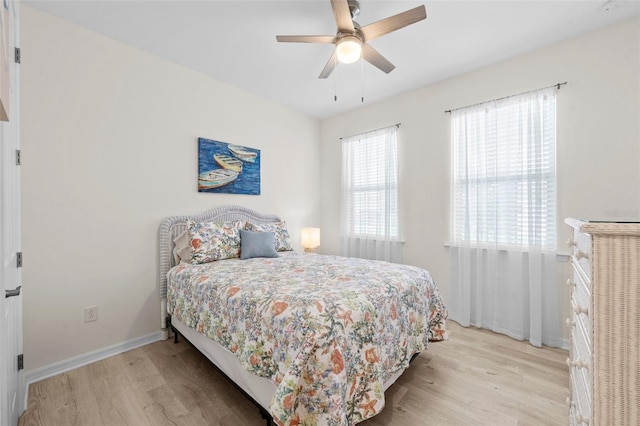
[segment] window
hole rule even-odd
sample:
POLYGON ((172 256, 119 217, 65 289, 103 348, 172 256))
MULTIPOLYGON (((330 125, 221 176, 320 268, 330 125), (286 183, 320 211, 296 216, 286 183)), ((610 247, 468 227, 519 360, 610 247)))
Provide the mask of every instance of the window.
POLYGON ((398 207, 397 146, 397 126, 386 128, 342 139, 342 194, 341 233, 344 255, 395 261, 388 258, 393 249, 384 246, 383 242, 399 242, 400 236, 398 207), (377 242, 377 247, 365 242, 377 242))
POLYGON ((556 94, 554 88, 538 91, 452 111, 451 127, 452 147, 452 241, 462 241, 508 246, 538 246, 544 249, 556 248, 556 172, 555 168, 556 94))
POLYGON ((557 315, 558 309, 556 250, 556 175, 555 171, 556 89, 545 89, 453 111, 451 116, 452 164, 451 224, 449 310, 450 318, 462 324, 482 327, 520 339, 527 339, 534 345, 560 346, 562 342, 562 334, 557 315))

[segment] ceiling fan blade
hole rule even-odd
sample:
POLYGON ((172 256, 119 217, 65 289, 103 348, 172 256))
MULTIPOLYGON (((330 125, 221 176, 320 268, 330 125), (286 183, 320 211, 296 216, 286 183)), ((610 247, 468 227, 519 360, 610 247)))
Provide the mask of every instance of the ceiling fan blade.
POLYGON ((322 71, 319 76, 320 79, 325 79, 329 77, 329 76, 334 70, 336 66, 336 54, 335 49, 332 55, 322 71))
POLYGON ((387 74, 391 72, 396 67, 376 50, 368 44, 364 43, 362 44, 363 51, 363 58, 367 61, 387 74))
POLYGON ((347 0, 331 0, 331 5, 334 13, 337 26, 339 32, 353 34, 355 30, 347 0))
POLYGON ((312 43, 334 43, 335 39, 335 36, 323 35, 277 35, 276 38, 278 42, 289 42, 312 43))
POLYGON ((425 19, 426 17, 426 10, 424 5, 417 7, 362 27, 361 31, 364 37, 364 42, 369 41, 412 24, 425 19))

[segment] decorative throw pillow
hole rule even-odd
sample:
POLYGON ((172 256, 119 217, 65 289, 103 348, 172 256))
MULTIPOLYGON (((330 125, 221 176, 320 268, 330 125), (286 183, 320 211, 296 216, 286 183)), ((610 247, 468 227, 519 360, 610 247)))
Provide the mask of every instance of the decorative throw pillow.
POLYGON ((191 246, 191 262, 195 264, 207 263, 213 261, 240 257, 240 230, 244 228, 245 221, 222 222, 218 223, 210 222, 205 222, 199 223, 192 221, 188 221, 188 229, 191 246))
POLYGON ((285 222, 276 222, 272 223, 264 224, 259 224, 247 223, 246 229, 251 231, 258 232, 274 232, 275 248, 278 251, 289 251, 293 250, 292 246, 291 246, 289 234, 287 230, 285 222))
POLYGON ((173 252, 175 264, 177 265, 182 261, 186 262, 191 263, 191 248, 189 236, 187 229, 177 236, 174 240, 174 248, 173 252))
POLYGON ((275 244, 274 242, 275 238, 273 232, 257 232, 240 230, 241 240, 241 254, 240 256, 242 260, 258 257, 271 258, 280 257, 275 249, 275 244))

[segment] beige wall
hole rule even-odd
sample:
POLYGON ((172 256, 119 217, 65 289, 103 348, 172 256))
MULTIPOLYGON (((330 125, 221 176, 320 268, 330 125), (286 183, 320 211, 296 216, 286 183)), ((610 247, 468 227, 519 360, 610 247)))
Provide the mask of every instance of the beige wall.
POLYGON ((22 190, 24 273, 24 352, 27 371, 159 331, 160 321, 158 286, 157 233, 161 218, 176 214, 197 213, 222 204, 237 204, 280 215, 287 220, 294 244, 298 248, 300 227, 319 225, 319 163, 299 160, 319 157, 319 122, 300 114, 26 6, 22 12, 22 190), (258 196, 197 193, 197 140, 199 136, 262 149, 262 194, 258 196), (84 307, 98 304, 99 321, 84 324, 84 307))
MULTIPOLYGON (((399 162, 405 262, 428 269, 441 289, 446 302, 449 292, 449 261, 445 244, 449 240, 450 118, 446 110, 568 81, 559 91, 557 108, 558 252, 567 253, 568 228, 563 222, 566 216, 588 219, 640 219, 640 19, 637 18, 490 66, 323 121, 321 126, 322 228, 322 252, 339 254, 340 186, 340 138, 394 123, 402 123, 399 133, 399 162)), ((566 290, 560 289, 561 296, 568 306, 566 290)))

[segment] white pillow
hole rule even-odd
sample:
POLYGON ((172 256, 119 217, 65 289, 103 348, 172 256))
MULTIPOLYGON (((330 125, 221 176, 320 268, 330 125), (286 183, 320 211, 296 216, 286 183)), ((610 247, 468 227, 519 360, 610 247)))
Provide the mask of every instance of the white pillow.
POLYGON ((174 240, 174 248, 173 252, 175 264, 179 264, 181 261, 191 263, 191 258, 192 254, 188 230, 185 230, 177 236, 174 240))

